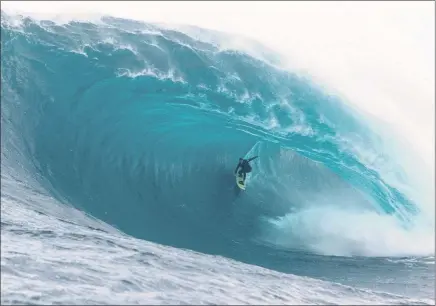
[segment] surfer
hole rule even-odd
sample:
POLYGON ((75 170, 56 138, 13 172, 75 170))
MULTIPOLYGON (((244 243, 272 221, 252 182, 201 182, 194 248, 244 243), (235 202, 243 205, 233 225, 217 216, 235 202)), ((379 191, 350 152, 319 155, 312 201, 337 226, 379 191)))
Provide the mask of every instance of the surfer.
POLYGON ((239 162, 237 165, 234 173, 236 174, 239 168, 239 175, 242 176, 243 176, 243 180, 245 181, 246 175, 246 173, 250 173, 252 169, 251 165, 248 163, 250 162, 258 157, 259 156, 257 156, 247 159, 239 158, 239 162))

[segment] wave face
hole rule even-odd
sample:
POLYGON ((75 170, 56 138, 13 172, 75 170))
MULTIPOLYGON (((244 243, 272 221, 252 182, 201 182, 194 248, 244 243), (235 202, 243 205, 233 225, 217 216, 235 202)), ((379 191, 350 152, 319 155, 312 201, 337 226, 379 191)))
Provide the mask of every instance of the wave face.
MULTIPOLYGON (((225 34, 187 27, 177 30, 162 26, 106 17, 97 23, 75 22, 60 25, 53 22, 11 17, 2 12, 2 89, 2 212, 4 198, 14 198, 50 215, 72 207, 108 224, 131 236, 165 245, 218 255, 284 272, 291 272, 314 276, 320 273, 314 256, 325 255, 347 256, 428 256, 433 254, 431 227, 423 227, 422 204, 411 198, 401 186, 408 183, 406 174, 384 149, 382 137, 372 130, 358 112, 319 88, 308 79, 281 69, 279 58, 271 51, 256 44, 256 54, 221 47, 225 34), (257 155, 245 192, 236 190, 233 172, 239 157, 257 155), (43 194, 58 201, 56 208, 51 201, 31 201, 31 193, 43 194), (16 192, 18 185, 25 186, 25 194, 16 192), (383 171, 389 167, 389 178, 383 171)), ((338 267, 332 263, 330 277, 338 267)))

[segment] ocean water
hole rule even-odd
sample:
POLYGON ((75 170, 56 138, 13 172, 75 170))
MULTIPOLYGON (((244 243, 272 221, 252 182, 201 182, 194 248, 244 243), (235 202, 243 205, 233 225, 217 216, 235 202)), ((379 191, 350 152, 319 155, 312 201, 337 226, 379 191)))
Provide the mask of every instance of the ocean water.
MULTIPOLYGON (((279 54, 255 42, 245 41, 246 48, 225 48, 232 35, 188 26, 173 27, 110 17, 95 21, 72 21, 65 23, 7 14, 2 11, 1 34, 1 304, 190 304, 434 304, 434 200, 424 191, 429 188, 415 182, 393 141, 371 124, 374 120, 305 77, 282 68, 279 54), (236 188, 233 172, 239 157, 257 155, 244 192, 236 188)), ((418 157, 412 167, 422 167, 418 157)))

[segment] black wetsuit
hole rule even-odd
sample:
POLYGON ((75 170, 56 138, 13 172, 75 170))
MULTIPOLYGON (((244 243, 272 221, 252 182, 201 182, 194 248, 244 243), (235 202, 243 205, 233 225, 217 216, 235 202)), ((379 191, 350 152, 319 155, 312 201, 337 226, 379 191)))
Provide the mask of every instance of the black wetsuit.
POLYGON ((248 163, 251 161, 258 157, 258 155, 247 160, 245 159, 240 160, 237 166, 236 165, 235 174, 236 174, 239 168, 239 174, 244 176, 243 177, 243 178, 245 182, 246 174, 247 173, 251 172, 252 168, 250 164, 248 163))

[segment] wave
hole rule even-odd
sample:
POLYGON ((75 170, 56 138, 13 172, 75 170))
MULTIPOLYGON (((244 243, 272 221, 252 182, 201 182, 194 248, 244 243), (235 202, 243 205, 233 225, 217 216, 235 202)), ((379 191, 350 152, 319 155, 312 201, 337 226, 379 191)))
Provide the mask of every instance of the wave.
POLYGON ((135 237, 173 246, 191 249, 271 266, 271 249, 279 251, 293 250, 328 255, 400 256, 433 254, 431 221, 423 210, 423 205, 409 195, 410 181, 400 164, 385 150, 383 138, 372 129, 361 115, 337 97, 330 95, 306 78, 278 67, 279 57, 255 44, 256 54, 219 46, 225 33, 203 32, 193 28, 175 29, 105 16, 97 23, 75 21, 64 24, 24 17, 20 19, 2 12, 2 178, 21 181, 68 206, 72 206, 135 237), (233 172, 239 156, 258 155, 246 192, 235 190, 233 172))

